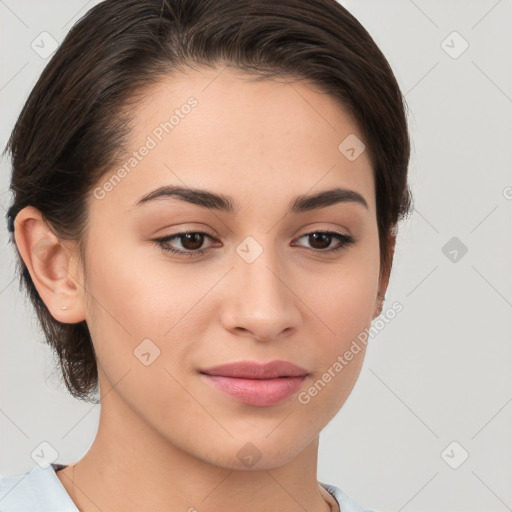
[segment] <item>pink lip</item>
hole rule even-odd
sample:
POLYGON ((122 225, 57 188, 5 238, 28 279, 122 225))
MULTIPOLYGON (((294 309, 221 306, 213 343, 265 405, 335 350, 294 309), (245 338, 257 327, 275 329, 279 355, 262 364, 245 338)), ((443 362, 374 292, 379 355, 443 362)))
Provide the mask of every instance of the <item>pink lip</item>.
POLYGON ((291 363, 284 361, 273 361, 264 365, 248 361, 243 361, 200 370, 200 372, 208 382, 238 401, 257 406, 268 406, 277 404, 298 391, 308 374, 307 370, 291 363))

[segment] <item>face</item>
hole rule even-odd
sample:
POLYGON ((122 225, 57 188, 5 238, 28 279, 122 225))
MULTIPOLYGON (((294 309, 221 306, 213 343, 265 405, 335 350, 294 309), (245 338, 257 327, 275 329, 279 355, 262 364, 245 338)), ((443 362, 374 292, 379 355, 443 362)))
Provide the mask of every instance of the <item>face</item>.
POLYGON ((363 139, 355 124, 335 99, 305 84, 270 81, 251 82, 238 71, 217 69, 166 78, 150 89, 137 108, 129 141, 130 154, 100 180, 90 197, 84 281, 85 315, 100 366, 100 386, 115 386, 113 392, 122 406, 165 440, 197 458, 226 468, 245 468, 239 450, 253 450, 261 459, 258 468, 272 468, 290 461, 314 439, 345 402, 355 383, 364 358, 364 343, 349 361, 345 355, 376 314, 380 259, 373 174, 366 151, 354 160, 341 153, 339 146, 349 135, 363 139), (235 384, 233 379, 205 377, 201 370, 244 360, 263 364, 276 360, 290 362, 306 370, 306 377, 235 384), (220 197, 168 195, 162 186, 200 190, 220 197), (350 190, 329 201, 295 201, 336 188, 350 190))

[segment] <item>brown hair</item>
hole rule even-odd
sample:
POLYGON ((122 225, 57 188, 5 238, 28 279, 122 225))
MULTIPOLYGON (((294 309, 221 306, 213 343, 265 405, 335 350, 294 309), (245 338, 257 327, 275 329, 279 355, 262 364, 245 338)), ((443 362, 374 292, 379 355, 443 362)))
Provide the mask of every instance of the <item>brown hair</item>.
MULTIPOLYGON (((263 79, 284 76, 308 81, 339 100, 357 124, 363 136, 374 171, 381 263, 381 271, 391 265, 389 232, 411 209, 411 196, 407 181, 410 147, 404 99, 388 62, 364 27, 335 0, 105 0, 88 11, 72 28, 45 68, 25 103, 5 149, 12 156, 13 168, 11 188, 15 199, 8 213, 10 230, 14 231, 14 217, 28 204, 38 209, 60 239, 77 240, 83 257, 83 237, 87 223, 86 198, 97 182, 115 163, 124 150, 129 129, 129 103, 135 104, 145 88, 167 75, 199 66, 228 65, 263 79)), ((89 402, 97 389, 98 376, 94 351, 86 321, 67 325, 55 320, 40 297, 18 250, 19 285, 25 287, 34 306, 47 341, 57 354, 67 389, 75 397, 89 402)))

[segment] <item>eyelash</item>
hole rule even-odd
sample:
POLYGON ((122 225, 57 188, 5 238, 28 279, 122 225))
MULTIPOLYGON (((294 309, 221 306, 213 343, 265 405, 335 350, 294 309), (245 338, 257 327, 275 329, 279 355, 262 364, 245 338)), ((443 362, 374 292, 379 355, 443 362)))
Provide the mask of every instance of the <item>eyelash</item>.
MULTIPOLYGON (((197 231, 185 231, 154 240, 155 245, 157 245, 164 251, 187 257, 191 257, 204 254, 211 251, 212 247, 205 249, 184 251, 176 249, 170 248, 167 244, 172 240, 188 234, 197 234, 204 235, 209 238, 213 238, 208 233, 197 231)), ((352 236, 333 231, 324 231, 320 230, 304 234, 298 239, 314 234, 323 234, 330 235, 339 240, 340 244, 330 249, 325 250, 315 249, 311 249, 311 251, 321 254, 334 253, 346 247, 353 244, 357 241, 352 236)))

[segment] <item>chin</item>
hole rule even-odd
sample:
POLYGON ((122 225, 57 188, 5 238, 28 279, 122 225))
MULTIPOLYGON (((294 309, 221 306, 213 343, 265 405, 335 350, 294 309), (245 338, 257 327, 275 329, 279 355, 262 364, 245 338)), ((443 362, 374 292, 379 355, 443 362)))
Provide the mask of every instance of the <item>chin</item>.
MULTIPOLYGON (((289 434, 285 438, 277 436, 269 436, 268 438, 256 436, 251 441, 250 436, 245 436, 243 440, 237 439, 233 439, 228 442, 219 443, 224 449, 220 452, 216 452, 210 451, 209 462, 225 469, 247 471, 269 470, 284 466, 297 457, 310 443, 304 442, 299 444, 300 440, 296 439, 290 441, 291 437, 289 434)), ((316 439, 317 435, 312 437, 316 439)))

